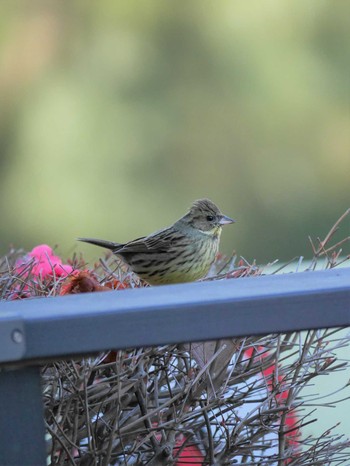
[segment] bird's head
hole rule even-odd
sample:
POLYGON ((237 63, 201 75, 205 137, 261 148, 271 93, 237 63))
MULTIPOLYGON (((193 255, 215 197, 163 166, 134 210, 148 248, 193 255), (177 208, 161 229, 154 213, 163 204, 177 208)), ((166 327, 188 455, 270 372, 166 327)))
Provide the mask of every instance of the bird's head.
POLYGON ((183 221, 189 226, 193 228, 209 234, 219 234, 223 225, 234 223, 235 221, 221 213, 220 209, 211 201, 208 199, 199 199, 193 203, 189 211, 180 221, 183 221))

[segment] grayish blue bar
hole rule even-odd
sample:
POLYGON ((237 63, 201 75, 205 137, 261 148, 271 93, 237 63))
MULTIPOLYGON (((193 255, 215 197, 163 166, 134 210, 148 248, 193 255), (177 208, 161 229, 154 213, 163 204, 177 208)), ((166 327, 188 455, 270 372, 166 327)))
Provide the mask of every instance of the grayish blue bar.
MULTIPOLYGON (((2 324, 2 314, 6 319, 7 331, 13 333, 17 325, 24 330, 23 340, 19 339, 22 351, 12 352, 0 348, 0 361, 33 361, 62 358, 93 353, 114 348, 138 347, 185 342, 209 340, 239 336, 286 332, 316 328, 350 326, 350 267, 325 271, 299 273, 166 286, 129 290, 75 295, 43 299, 35 299, 0 303, 0 328, 2 324), (13 318, 13 328, 9 325, 11 314, 13 318)), ((8 336, 2 342, 13 347, 16 343, 8 336)))

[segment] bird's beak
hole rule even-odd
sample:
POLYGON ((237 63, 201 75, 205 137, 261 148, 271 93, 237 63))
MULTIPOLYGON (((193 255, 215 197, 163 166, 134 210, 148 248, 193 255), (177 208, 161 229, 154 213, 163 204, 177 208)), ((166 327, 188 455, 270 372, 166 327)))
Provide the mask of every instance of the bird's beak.
POLYGON ((235 223, 235 220, 234 220, 227 216, 224 215, 220 218, 219 223, 220 225, 231 224, 231 223, 235 223))

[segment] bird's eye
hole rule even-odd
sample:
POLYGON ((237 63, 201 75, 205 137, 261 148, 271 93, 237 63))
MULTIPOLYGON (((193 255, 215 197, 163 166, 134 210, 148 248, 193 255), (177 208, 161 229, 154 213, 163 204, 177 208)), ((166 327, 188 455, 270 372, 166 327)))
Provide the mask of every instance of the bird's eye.
POLYGON ((210 215, 209 214, 206 218, 208 222, 209 221, 210 222, 214 220, 214 217, 210 215))

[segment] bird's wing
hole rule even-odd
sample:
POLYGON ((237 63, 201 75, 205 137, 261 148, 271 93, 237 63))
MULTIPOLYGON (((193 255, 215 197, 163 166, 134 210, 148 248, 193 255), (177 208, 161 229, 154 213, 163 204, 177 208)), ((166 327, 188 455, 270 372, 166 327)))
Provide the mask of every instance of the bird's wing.
POLYGON ((129 253, 145 253, 157 251, 158 252, 167 252, 169 248, 173 243, 173 231, 171 228, 167 228, 154 233, 148 236, 139 238, 134 240, 127 243, 121 248, 116 253, 123 255, 129 253))

